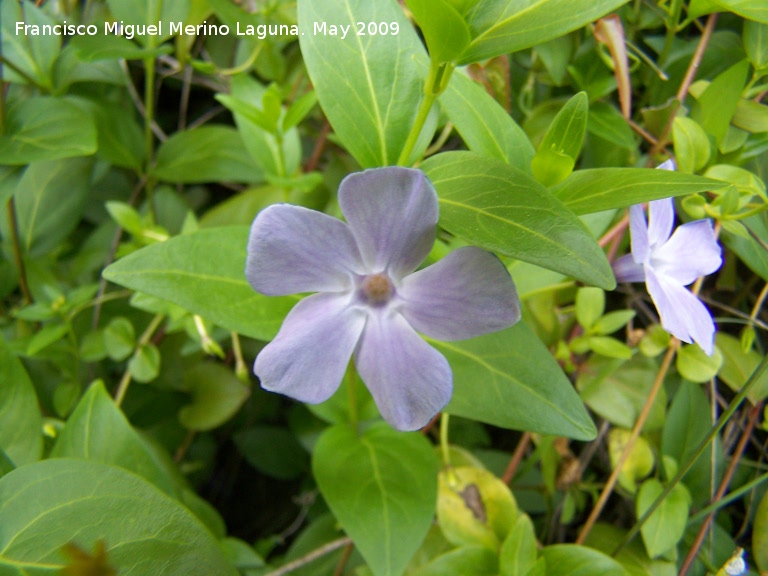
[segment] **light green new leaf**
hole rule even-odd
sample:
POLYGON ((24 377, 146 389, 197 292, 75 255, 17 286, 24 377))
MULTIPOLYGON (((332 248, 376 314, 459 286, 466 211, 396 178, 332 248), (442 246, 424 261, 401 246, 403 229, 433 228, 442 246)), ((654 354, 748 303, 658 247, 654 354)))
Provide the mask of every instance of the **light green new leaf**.
POLYGON ((530 140, 522 129, 494 98, 489 95, 483 88, 460 72, 454 72, 446 90, 439 97, 440 104, 470 150, 480 155, 499 159, 522 171, 529 172, 531 160, 535 152, 530 140))
POLYGON ((557 114, 546 132, 532 161, 531 167, 535 177, 546 186, 550 186, 565 179, 571 172, 580 153, 586 131, 589 108, 589 104, 586 92, 579 92, 570 99, 557 114), (571 161, 565 163, 552 161, 552 157, 565 156, 571 161))
POLYGON ((83 460, 51 459, 16 469, 0 479, 0 524, 3 528, 0 538, 0 574, 56 575, 65 567, 65 556, 60 552, 63 546, 72 543, 86 550, 92 550, 100 540, 105 544, 107 562, 121 574, 131 574, 135 576, 234 576, 238 573, 224 555, 216 539, 189 511, 140 477, 119 468, 83 460))
MULTIPOLYGON (((88 201, 91 173, 94 163, 92 158, 70 158, 61 160, 35 162, 28 167, 17 185, 14 195, 19 235, 24 252, 33 256, 48 254, 55 248, 77 227, 88 201)), ((0 230, 7 238, 9 230, 7 221, 3 217, 0 221, 0 230)))
POLYGON ((11 351, 4 339, 0 336, 0 450, 17 466, 31 463, 40 459, 43 447, 42 430, 42 419, 34 387, 21 362, 11 351))
POLYGON ((691 118, 699 123, 707 134, 714 136, 716 142, 721 145, 725 137, 732 118, 739 103, 749 70, 749 64, 747 60, 743 60, 729 68, 715 78, 699 97, 692 109, 691 118))
POLYGON ((628 0, 479 0, 467 15, 472 38, 471 43, 461 56, 458 63, 466 64, 517 51, 548 41, 584 26, 625 4, 628 0))
POLYGON ((529 175, 492 158, 485 158, 469 152, 448 152, 428 158, 421 166, 432 181, 438 193, 440 205, 440 225, 453 234, 489 250, 558 271, 585 282, 611 290, 615 285, 615 279, 605 255, 583 223, 529 175))
POLYGON ((89 389, 80 401, 61 432, 51 453, 51 458, 76 458, 122 468, 142 477, 167 494, 174 494, 174 487, 173 483, 139 434, 135 431, 107 393, 102 382, 97 380, 89 389))
POLYGON ((696 121, 685 117, 675 117, 673 124, 673 140, 677 165, 681 172, 692 174, 702 169, 708 163, 711 153, 709 140, 705 131, 696 121))
MULTIPOLYGON (((298 0, 298 25, 305 33, 298 38, 306 66, 322 108, 340 141, 363 168, 392 165, 396 163, 416 117, 418 103, 422 95, 426 69, 422 69, 414 57, 426 53, 412 26, 395 0, 341 0, 337 2, 319 2, 315 0, 298 0), (358 35, 359 23, 388 23, 389 34, 358 35), (342 30, 325 27, 326 33, 317 30, 316 26, 323 24, 348 27, 344 39, 342 30), (393 24, 399 27, 397 34, 393 32, 393 24)), ((437 119, 435 114, 426 124, 411 159, 418 158, 427 146, 435 129, 437 119)))
POLYGON ((762 0, 691 0, 690 6, 688 11, 690 19, 715 12, 728 11, 732 12, 746 19, 752 20, 764 23, 768 23, 768 5, 762 0))
POLYGON ((536 536, 531 519, 527 514, 520 514, 502 545, 499 556, 499 576, 527 576, 536 562, 538 554, 536 536))
POLYGON ((240 226, 204 229, 145 247, 117 261, 104 270, 103 274, 106 279, 121 285, 170 301, 227 329, 262 340, 270 340, 275 336, 285 316, 297 300, 292 297, 268 297, 254 292, 244 276, 248 228, 240 226))
POLYGON ((545 546, 542 550, 542 555, 546 562, 546 576, 593 576, 598 574, 602 576, 627 576, 624 567, 608 555, 591 548, 570 544, 545 546))
POLYGON ((96 127, 92 117, 83 108, 64 98, 39 96, 23 100, 10 107, 8 112, 6 133, 0 137, 0 164, 20 165, 38 161, 90 155, 96 151, 97 145, 96 127))
POLYGON ((600 168, 575 171, 564 181, 551 188, 551 192, 569 209, 578 215, 625 207, 653 200, 669 197, 680 196, 724 188, 723 182, 699 176, 664 170, 637 168, 600 168))
MULTIPOLYGON (((677 484, 641 528, 641 534, 649 557, 654 558, 672 550, 682 538, 685 531, 690 503, 690 497, 687 490, 683 484, 677 484)), ((638 518, 643 516, 664 489, 659 480, 652 478, 642 484, 637 497, 636 505, 638 518)))
POLYGON ((151 169, 151 174, 158 179, 178 183, 197 183, 215 181, 228 181, 258 183, 263 181, 263 175, 245 150, 241 136, 235 129, 224 126, 209 125, 190 130, 176 133, 159 147, 155 166, 151 169))
POLYGON ((0 51, 5 59, 13 63, 25 76, 7 66, 3 67, 3 79, 9 82, 24 84, 28 84, 27 76, 40 85, 50 89, 53 85, 53 66, 60 52, 63 36, 55 34, 33 34, 32 27, 27 35, 22 27, 17 34, 17 23, 27 24, 35 26, 52 25, 56 23, 45 11, 29 0, 23 1, 10 1, 2 2, 0 8, 0 51))
POLYGON ((469 29, 461 14, 447 0, 406 0, 407 5, 413 15, 423 34, 431 59, 435 63, 453 62, 464 50, 470 41, 470 34, 469 29))
POLYGON ((369 428, 360 436, 350 428, 342 425, 332 427, 325 431, 316 444, 312 462, 314 474, 321 492, 331 510, 364 557, 375 576, 400 576, 428 532, 436 510, 438 459, 430 444, 419 433, 403 433, 395 431, 381 422, 369 428))
POLYGON ((596 433, 594 425, 573 387, 548 350, 523 321, 503 331, 472 339, 455 342, 430 341, 448 360, 453 371, 454 385, 453 397, 445 410, 450 413, 506 428, 530 431, 584 440, 593 439, 596 433))
POLYGON ((747 20, 744 22, 743 35, 743 41, 745 50, 748 57, 753 66, 758 70, 765 70, 768 66, 768 22, 764 23, 757 22, 753 20, 747 20))

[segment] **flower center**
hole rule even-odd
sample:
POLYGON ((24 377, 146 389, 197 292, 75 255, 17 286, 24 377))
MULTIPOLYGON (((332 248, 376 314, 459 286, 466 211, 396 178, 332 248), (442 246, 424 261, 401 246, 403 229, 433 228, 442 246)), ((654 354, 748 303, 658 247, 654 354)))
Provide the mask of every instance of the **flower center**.
POLYGON ((371 304, 382 304, 388 301, 393 294, 394 288, 392 283, 386 274, 381 273, 366 276, 363 280, 360 286, 360 293, 364 300, 371 304))

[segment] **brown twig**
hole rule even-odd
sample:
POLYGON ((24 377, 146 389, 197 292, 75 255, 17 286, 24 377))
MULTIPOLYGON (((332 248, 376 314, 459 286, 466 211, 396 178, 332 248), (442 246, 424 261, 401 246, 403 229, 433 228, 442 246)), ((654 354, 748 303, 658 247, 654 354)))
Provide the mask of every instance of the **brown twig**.
POLYGON ((342 537, 316 549, 305 555, 289 563, 274 571, 268 573, 264 576, 283 576, 308 564, 340 548, 353 543, 349 537, 342 537))
POLYGON ((510 484, 523 458, 532 438, 532 434, 529 432, 525 432, 520 439, 507 467, 501 479, 506 484, 510 484))
POLYGON ((312 153, 306 164, 305 163, 304 172, 312 172, 317 166, 326 146, 328 136, 331 127, 329 121, 326 119, 319 135, 312 153))
POLYGON ((342 576, 343 573, 349 559, 354 549, 354 545, 351 541, 344 549, 341 559, 337 565, 335 570, 333 576, 342 576))

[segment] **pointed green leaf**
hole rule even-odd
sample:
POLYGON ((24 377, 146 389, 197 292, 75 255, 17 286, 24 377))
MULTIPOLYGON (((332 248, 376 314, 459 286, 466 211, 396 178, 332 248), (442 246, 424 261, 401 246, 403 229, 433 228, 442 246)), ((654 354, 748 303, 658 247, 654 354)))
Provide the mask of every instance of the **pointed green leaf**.
POLYGON ((579 92, 567 102, 554 118, 543 138, 537 152, 532 161, 532 168, 535 177, 546 186, 550 186, 564 179, 571 171, 580 153, 586 131, 589 106, 586 92, 579 92), (563 155, 571 159, 570 169, 564 172, 560 170, 553 170, 547 165, 550 161, 548 154, 563 155))
POLYGON ((574 171, 567 179, 553 187, 551 191, 567 208, 580 215, 628 206, 662 198, 685 195, 724 188, 723 182, 700 176, 671 171, 639 168, 601 168, 574 171))
MULTIPOLYGON (((0 53, 17 67, 23 74, 44 87, 51 88, 54 63, 59 55, 63 36, 55 34, 34 34, 31 28, 29 34, 17 33, 16 28, 18 22, 36 26, 51 25, 57 23, 39 5, 30 0, 2 2, 0 8, 0 53)), ((3 70, 3 80, 15 83, 28 84, 27 79, 6 65, 3 70)))
POLYGON ((702 93, 693 107, 691 114, 691 118, 699 123, 707 134, 713 135, 719 146, 724 139, 732 118, 735 112, 747 79, 749 64, 747 60, 742 60, 717 76, 702 93))
POLYGON ((20 165, 38 161, 92 155, 97 149, 96 128, 92 117, 81 107, 66 99, 44 96, 39 96, 22 100, 8 109, 6 134, 0 136, 0 164, 20 165))
POLYGON ((608 289, 615 287, 615 278, 605 255, 583 223, 529 175, 492 158, 485 158, 469 152, 449 152, 430 157, 421 166, 432 181, 439 195, 440 207, 440 225, 451 233, 484 248, 566 274, 582 281, 608 289))
POLYGON ((177 132, 160 146, 157 153, 156 163, 151 170, 152 175, 161 180, 178 183, 195 183, 215 181, 228 181, 255 183, 263 181, 263 174, 248 155, 240 135, 235 129, 224 126, 208 125, 190 130, 177 132))
POLYGON ((520 514, 515 524, 510 531, 508 536, 502 545, 499 558, 500 567, 499 571, 501 576, 527 576, 536 562, 538 554, 535 531, 530 517, 526 514, 520 514))
MULTIPOLYGON (((641 534, 649 557, 654 558, 672 550, 682 538, 685 531, 690 504, 690 497, 687 490, 683 484, 677 484, 641 528, 641 534)), ((644 482, 639 490, 636 505, 638 518, 643 516, 664 489, 659 480, 652 478, 644 482)))
POLYGON ((0 479, 0 524, 3 528, 0 538, 0 574, 58 574, 65 566, 65 558, 60 551, 69 542, 91 551, 100 540, 105 544, 107 562, 121 574, 180 576, 236 576, 237 572, 225 556, 216 539, 189 511, 140 477, 119 468, 88 461, 55 458, 18 468, 0 479))
POLYGON ((342 425, 331 427, 318 440, 313 456, 313 471, 321 492, 335 516, 362 554, 375 576, 400 576, 428 532, 435 513, 437 489, 438 459, 429 442, 420 434, 397 432, 381 422, 369 428, 359 437, 352 429, 342 425))
POLYGON ((248 231, 247 227, 233 226, 231 227, 204 229, 145 247, 117 261, 104 270, 103 275, 107 280, 172 302, 230 330, 262 340, 270 340, 275 336, 285 316, 297 300, 293 297, 266 297, 255 292, 248 283, 244 274, 248 231))
POLYGON ((470 150, 480 155, 499 159, 522 171, 528 172, 535 151, 527 135, 522 129, 495 99, 488 94, 483 88, 457 70, 452 76, 447 88, 439 97, 440 104, 470 150))
MULTIPOLYGON (((397 2, 393 0, 341 0, 337 2, 319 2, 315 0, 298 0, 298 27, 306 33, 298 37, 306 66, 322 107, 338 138, 363 168, 392 165, 397 161, 415 119, 426 73, 413 57, 425 53, 422 44, 397 2), (381 23, 388 33, 372 35, 365 29, 359 34, 359 23, 381 23), (343 30, 339 28, 330 29, 328 25, 346 28, 346 36, 342 38, 343 30)), ((436 116, 429 120, 414 151, 413 158, 419 157, 431 139, 437 121, 436 116)))
POLYGON ((675 153, 675 157, 678 168, 681 172, 692 174, 704 168, 709 160, 711 153, 709 140, 705 131, 696 121, 685 117, 675 117, 672 131, 675 153))
POLYGON ((459 64, 466 64, 517 51, 548 41, 582 27, 625 4, 629 0, 527 0, 523 3, 519 0, 481 0, 469 11, 468 18, 472 38, 471 43, 459 59, 459 64))
POLYGON ((593 439, 597 430, 572 385, 548 350, 522 320, 516 325, 503 331, 468 340, 455 342, 430 341, 448 360, 453 371, 454 389, 452 400, 446 408, 447 412, 506 428, 531 431, 585 440, 593 439))
POLYGON ((743 35, 743 41, 745 50, 748 57, 754 68, 760 71, 764 71, 768 66, 768 22, 763 23, 752 20, 747 20, 744 22, 743 35))
POLYGON ((406 4, 413 15, 423 34, 432 61, 436 63, 452 62, 464 51, 470 40, 470 34, 469 29, 461 14, 447 0, 406 0, 406 4))
POLYGON ((42 419, 34 387, 21 362, 10 350, 5 340, 0 335, 0 448, 13 463, 19 466, 40 460, 43 446, 42 435, 42 419))
POLYGON ((542 555, 546 562, 546 576, 593 576, 598 574, 602 576, 625 576, 626 572, 621 564, 609 556, 591 548, 570 544, 561 544, 543 547, 542 555))

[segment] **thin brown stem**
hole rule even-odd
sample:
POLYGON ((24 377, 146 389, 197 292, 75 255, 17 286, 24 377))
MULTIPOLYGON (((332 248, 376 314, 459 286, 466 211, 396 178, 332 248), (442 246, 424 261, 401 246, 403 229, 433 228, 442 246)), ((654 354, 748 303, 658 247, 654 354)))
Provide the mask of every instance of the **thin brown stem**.
POLYGON ((529 432, 525 432, 520 439, 507 467, 501 479, 505 484, 509 484, 512 480, 528 448, 532 439, 532 434, 529 432))
POLYGON ((268 573, 264 576, 284 576, 340 548, 353 543, 349 537, 342 537, 316 549, 305 555, 289 563, 274 571, 268 573))
POLYGON ((342 576, 342 575, 352 553, 354 549, 354 544, 350 542, 344 549, 342 556, 334 571, 334 576, 342 576))
POLYGON ((19 285, 26 304, 31 304, 33 300, 27 280, 25 264, 23 259, 16 212, 14 199, 12 195, 7 202, 7 211, 15 263, 17 267, 19 275, 19 285))

